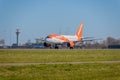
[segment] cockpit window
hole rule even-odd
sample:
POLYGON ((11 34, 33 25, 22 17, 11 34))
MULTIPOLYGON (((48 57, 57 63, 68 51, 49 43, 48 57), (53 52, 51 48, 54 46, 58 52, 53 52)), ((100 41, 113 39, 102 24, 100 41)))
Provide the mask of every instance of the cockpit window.
POLYGON ((50 38, 48 35, 46 38, 50 38))

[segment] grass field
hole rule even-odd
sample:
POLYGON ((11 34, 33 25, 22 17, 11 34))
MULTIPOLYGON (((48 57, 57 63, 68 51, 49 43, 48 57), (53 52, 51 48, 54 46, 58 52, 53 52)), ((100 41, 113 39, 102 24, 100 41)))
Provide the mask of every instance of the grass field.
POLYGON ((0 80, 40 80, 120 80, 120 62, 115 62, 115 61, 119 61, 120 61, 120 50, 0 50, 0 80), (43 64, 25 65, 12 65, 6 66, 3 64, 14 63, 14 64, 21 63, 51 63, 51 62, 55 63, 60 62, 86 62, 88 63, 75 64, 43 64), (110 63, 99 63, 96 61, 114 61, 110 63), (89 63, 90 62, 95 62, 93 63, 89 63))

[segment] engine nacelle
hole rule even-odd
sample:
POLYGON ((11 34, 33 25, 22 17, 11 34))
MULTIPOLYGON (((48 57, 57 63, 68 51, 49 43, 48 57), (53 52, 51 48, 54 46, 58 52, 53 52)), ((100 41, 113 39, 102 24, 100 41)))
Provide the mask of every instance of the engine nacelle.
POLYGON ((75 44, 74 42, 67 42, 67 47, 70 47, 68 48, 73 49, 75 44))

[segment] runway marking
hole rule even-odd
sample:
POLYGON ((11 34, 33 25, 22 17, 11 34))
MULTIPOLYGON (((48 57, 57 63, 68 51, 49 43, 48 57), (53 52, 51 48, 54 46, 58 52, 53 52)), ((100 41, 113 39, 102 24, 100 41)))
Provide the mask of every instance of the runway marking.
POLYGON ((45 62, 35 63, 36 62, 28 63, 30 62, 26 63, 0 63, 0 66, 19 66, 32 65, 36 65, 49 64, 53 64, 51 65, 58 64, 83 64, 96 63, 120 63, 120 61, 92 61, 88 62, 47 62, 43 63, 45 62))

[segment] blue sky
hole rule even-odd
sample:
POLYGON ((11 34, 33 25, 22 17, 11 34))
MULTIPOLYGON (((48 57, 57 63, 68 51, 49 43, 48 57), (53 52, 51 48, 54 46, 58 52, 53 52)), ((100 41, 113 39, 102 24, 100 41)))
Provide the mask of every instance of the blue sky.
POLYGON ((102 38, 104 39, 109 36, 117 38, 120 38, 120 0, 0 0, 0 39, 5 39, 7 45, 11 45, 11 44, 16 42, 16 35, 15 33, 17 28, 20 29, 19 43, 23 44, 24 43, 28 40, 30 40, 34 43, 36 38, 44 37, 51 33, 70 34, 70 35, 73 34, 74 35, 81 21, 82 22, 84 23, 83 36, 86 37, 91 37, 102 38))

